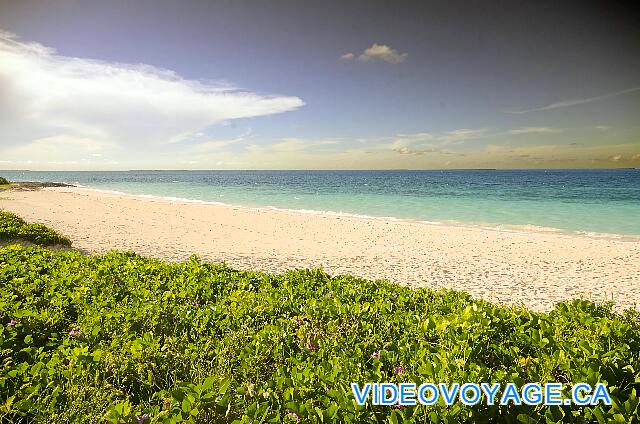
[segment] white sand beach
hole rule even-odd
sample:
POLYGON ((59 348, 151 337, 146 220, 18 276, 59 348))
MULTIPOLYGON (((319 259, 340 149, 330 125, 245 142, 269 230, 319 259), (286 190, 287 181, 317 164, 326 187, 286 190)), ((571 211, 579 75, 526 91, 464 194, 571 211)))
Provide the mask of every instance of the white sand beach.
POLYGON ((108 193, 83 188, 67 187, 25 191, 4 191, 0 197, 0 208, 17 213, 28 221, 41 222, 70 236, 74 247, 90 253, 102 253, 113 249, 132 250, 140 254, 170 260, 182 260, 195 253, 206 261, 218 262, 225 261, 233 268, 278 272, 298 268, 321 268, 331 274, 349 274, 371 279, 386 279, 413 287, 447 288, 465 291, 476 297, 542 311, 550 310, 557 301, 580 297, 599 301, 614 300, 617 309, 632 307, 640 303, 640 241, 607 239, 556 233, 500 231, 480 228, 437 225, 415 222, 314 214, 185 202, 108 193))

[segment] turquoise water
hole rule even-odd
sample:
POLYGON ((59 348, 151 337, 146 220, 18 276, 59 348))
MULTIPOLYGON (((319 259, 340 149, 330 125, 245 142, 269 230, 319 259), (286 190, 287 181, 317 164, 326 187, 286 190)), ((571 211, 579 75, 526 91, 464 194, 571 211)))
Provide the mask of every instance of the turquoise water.
POLYGON ((449 171, 137 171, 115 172, 62 172, 0 171, 0 175, 16 181, 52 181, 73 183, 94 188, 128 193, 180 198, 240 205, 343 213, 447 223, 460 223, 486 226, 546 230, 556 229, 571 232, 640 235, 640 170, 525 170, 475 171, 471 170, 449 171))

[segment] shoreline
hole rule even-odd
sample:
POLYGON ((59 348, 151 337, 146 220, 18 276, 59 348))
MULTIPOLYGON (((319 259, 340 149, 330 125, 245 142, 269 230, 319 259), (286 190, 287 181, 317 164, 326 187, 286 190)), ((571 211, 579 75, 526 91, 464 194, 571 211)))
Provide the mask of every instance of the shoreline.
POLYGON ((581 297, 597 301, 614 300, 617 309, 636 307, 640 302, 640 242, 633 240, 607 239, 555 232, 533 232, 428 223, 418 221, 334 214, 319 214, 263 207, 257 208, 183 199, 128 194, 81 187, 42 188, 36 191, 3 191, 0 208, 15 212, 29 221, 41 222, 68 235, 76 247, 90 253, 103 253, 113 249, 135 251, 143 255, 172 260, 186 259, 193 253, 210 262, 226 262, 234 268, 278 273, 296 268, 320 268, 333 275, 349 274, 367 279, 385 279, 412 287, 444 288, 465 291, 478 298, 540 311, 549 310, 558 301, 581 297))
POLYGON ((58 182, 27 182, 27 184, 42 184, 42 186, 33 189, 56 187, 72 187, 100 193, 126 197, 190 204, 197 204, 245 209, 250 210, 260 210, 288 212, 306 215, 332 216, 359 219, 414 223, 418 224, 457 228, 478 229, 489 231, 502 232, 554 234, 572 237, 583 237, 591 239, 597 239, 614 240, 626 242, 640 242, 640 234, 630 234, 610 233, 581 230, 573 230, 529 224, 477 223, 471 222, 448 220, 433 221, 417 218, 402 218, 391 216, 379 216, 339 211, 306 209, 285 208, 271 205, 246 205, 214 201, 171 196, 164 196, 148 194, 139 194, 129 193, 117 190, 105 189, 86 186, 78 183, 58 182))
POLYGON ((339 211, 285 208, 270 205, 262 206, 255 206, 170 196, 163 196, 147 194, 133 194, 116 190, 102 189, 82 185, 76 183, 69 186, 97 192, 119 196, 188 204, 198 204, 236 208, 259 211, 261 210, 287 212, 296 214, 341 217, 368 220, 375 220, 412 223, 426 225, 472 229, 480 229, 488 231, 504 232, 554 234, 572 237, 582 237, 594 239, 607 239, 628 242, 640 242, 640 235, 630 234, 607 233, 591 231, 577 231, 551 227, 547 227, 531 224, 476 223, 459 221, 432 221, 416 218, 402 218, 391 216, 378 216, 339 211))

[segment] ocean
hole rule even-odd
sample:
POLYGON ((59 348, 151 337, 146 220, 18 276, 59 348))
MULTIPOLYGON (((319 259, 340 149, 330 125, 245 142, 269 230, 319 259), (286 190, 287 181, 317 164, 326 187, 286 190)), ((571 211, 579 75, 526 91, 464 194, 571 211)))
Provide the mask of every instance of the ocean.
POLYGON ((312 213, 361 215, 391 219, 405 219, 452 225, 471 225, 503 230, 554 231, 585 234, 593 236, 640 236, 640 169, 621 169, 617 170, 535 170, 331 171, 145 171, 77 172, 1 171, 0 175, 15 181, 46 181, 65 182, 102 190, 116 191, 129 194, 176 198, 254 207, 267 207, 296 210, 312 213))

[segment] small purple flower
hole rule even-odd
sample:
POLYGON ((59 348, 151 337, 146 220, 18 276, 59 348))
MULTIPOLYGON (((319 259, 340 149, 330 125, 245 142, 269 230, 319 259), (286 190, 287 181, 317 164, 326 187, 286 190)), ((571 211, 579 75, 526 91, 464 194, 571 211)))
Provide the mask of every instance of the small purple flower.
POLYGON ((398 365, 400 366, 394 367, 394 372, 398 375, 399 375, 403 374, 404 370, 402 365, 398 365))
POLYGON ((172 320, 175 321, 176 321, 180 318, 177 316, 172 316, 172 320))
POLYGON ((290 412, 288 415, 295 420, 298 420, 299 419, 298 415, 294 412, 290 412))
POLYGON ((397 296, 397 292, 396 294, 395 292, 390 295, 394 298, 398 297, 397 296))
POLYGON ((299 326, 304 322, 299 318, 297 316, 294 320, 294 324, 298 326, 299 326))
POLYGON ((159 316, 162 318, 168 317, 166 316, 168 315, 164 312, 160 312, 159 316))
POLYGON ((68 332, 68 334, 71 336, 76 336, 81 334, 81 331, 77 329, 73 329, 68 332))
POLYGON ((314 349, 314 345, 310 342, 306 344, 306 348, 311 351, 315 350, 314 349))
POLYGON ((398 409, 404 409, 405 407, 405 406, 399 403, 397 403, 393 406, 398 409))
POLYGON ((8 322, 7 326, 13 326, 17 324, 17 321, 13 319, 11 319, 9 323, 8 322))
POLYGON ((194 307, 195 305, 196 307, 200 305, 200 302, 196 299, 195 301, 194 299, 192 303, 194 307))
POLYGON ((134 420, 135 420, 137 424, 142 424, 149 420, 149 415, 146 413, 142 415, 138 415, 134 416, 134 420))
POLYGON ((327 300, 328 299, 332 298, 332 292, 329 292, 326 296, 327 300))
POLYGON ((371 354, 371 357, 374 359, 378 359, 380 358, 380 354, 379 352, 375 352, 371 354))

